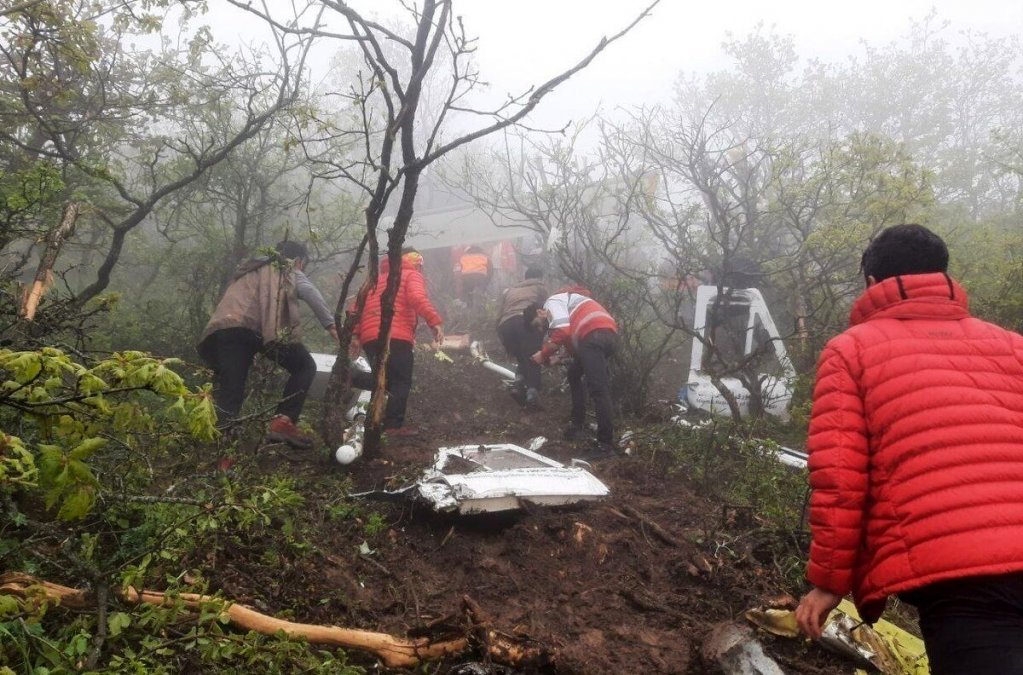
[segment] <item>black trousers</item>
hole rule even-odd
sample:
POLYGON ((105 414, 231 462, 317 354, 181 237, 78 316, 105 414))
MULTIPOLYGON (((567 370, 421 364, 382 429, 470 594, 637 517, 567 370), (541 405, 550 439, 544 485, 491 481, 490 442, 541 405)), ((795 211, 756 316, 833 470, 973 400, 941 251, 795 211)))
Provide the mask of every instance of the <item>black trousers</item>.
POLYGON ((1023 675, 1023 572, 997 576, 971 577, 935 583, 900 595, 902 600, 917 607, 932 675, 1023 675))
POLYGON ((300 343, 271 344, 265 348, 259 335, 247 328, 230 328, 217 331, 210 335, 203 346, 203 354, 214 371, 214 399, 221 417, 229 420, 238 418, 245 396, 245 384, 255 356, 258 352, 285 369, 289 374, 283 393, 283 397, 276 409, 277 414, 286 415, 293 421, 297 421, 302 411, 307 394, 316 373, 315 362, 307 349, 300 343))
MULTIPOLYGON (((384 429, 391 429, 403 426, 407 404, 412 387, 414 363, 413 343, 409 341, 393 339, 390 342, 390 354, 386 374, 388 398, 383 423, 384 429)), ((375 374, 360 372, 353 372, 352 383, 355 387, 366 390, 372 390, 374 386, 375 374)), ((362 345, 371 366, 374 370, 380 346, 376 340, 362 345)))
POLYGON ((541 333, 533 329, 526 321, 522 315, 509 318, 497 327, 498 336, 509 355, 516 359, 518 374, 522 376, 525 387, 535 389, 539 392, 541 381, 541 366, 533 362, 531 358, 542 346, 543 337, 541 333))
POLYGON ((617 352, 619 336, 613 331, 601 328, 590 333, 583 338, 576 347, 574 361, 568 369, 567 376, 570 385, 572 403, 571 422, 573 426, 582 427, 585 420, 585 394, 582 381, 585 377, 586 388, 593 399, 597 421, 597 440, 602 443, 613 443, 614 437, 612 418, 612 406, 608 365, 611 357, 617 352))

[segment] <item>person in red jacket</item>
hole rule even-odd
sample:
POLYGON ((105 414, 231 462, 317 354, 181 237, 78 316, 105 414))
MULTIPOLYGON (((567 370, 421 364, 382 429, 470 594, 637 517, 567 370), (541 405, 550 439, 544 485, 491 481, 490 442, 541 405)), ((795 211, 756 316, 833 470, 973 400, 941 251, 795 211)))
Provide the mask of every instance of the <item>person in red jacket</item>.
POLYGON ((616 455, 612 417, 612 406, 608 365, 618 348, 619 340, 617 323, 604 307, 590 297, 589 291, 580 287, 569 287, 549 297, 541 308, 536 304, 529 305, 523 312, 524 318, 548 334, 541 349, 532 356, 536 364, 548 364, 559 349, 563 348, 574 357, 567 373, 571 391, 572 407, 570 425, 565 434, 566 439, 576 438, 583 430, 585 417, 585 394, 582 383, 583 377, 594 404, 597 421, 597 445, 583 458, 595 460, 616 455))
POLYGON ((828 614, 850 590, 863 619, 871 624, 881 616, 887 597, 894 594, 917 608, 932 673, 1023 673, 1023 337, 970 316, 965 290, 947 275, 948 251, 941 238, 920 225, 899 225, 882 231, 863 252, 862 269, 868 287, 852 307, 849 329, 827 343, 819 359, 808 440, 811 498, 809 515, 812 535, 807 576, 814 588, 802 599, 795 615, 802 631, 817 639, 828 614))
MULTIPOLYGON (((392 435, 413 435, 417 430, 404 424, 406 408, 412 385, 414 362, 414 338, 420 316, 424 319, 432 332, 436 345, 443 341, 442 318, 429 299, 422 270, 422 257, 415 249, 407 248, 403 251, 400 283, 395 301, 390 336, 390 353, 387 369, 387 388, 388 398, 382 427, 392 435)), ((375 365, 380 348, 381 298, 386 285, 390 261, 385 257, 381 264, 376 286, 367 299, 354 336, 365 352, 370 364, 375 365)), ((353 373, 352 385, 364 389, 372 389, 375 379, 370 373, 353 373)))

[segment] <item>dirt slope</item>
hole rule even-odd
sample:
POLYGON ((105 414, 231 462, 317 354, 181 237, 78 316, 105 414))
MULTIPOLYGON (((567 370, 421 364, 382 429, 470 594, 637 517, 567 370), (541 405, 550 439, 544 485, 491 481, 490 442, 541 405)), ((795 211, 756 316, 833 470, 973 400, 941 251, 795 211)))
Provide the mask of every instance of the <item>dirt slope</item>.
MULTIPOLYGON (((339 484, 348 478, 356 490, 398 487, 417 476, 441 445, 508 441, 522 445, 541 433, 551 439, 541 452, 564 462, 584 449, 559 439, 567 414, 567 393, 546 392, 544 410, 521 410, 501 388, 497 376, 472 363, 468 356, 452 353, 454 365, 436 361, 430 352, 419 352, 409 421, 422 429, 418 437, 388 443, 381 460, 357 462, 348 472, 324 457, 287 462, 270 448, 263 448, 258 461, 267 467, 291 466, 307 495, 310 518, 317 530, 313 555, 284 556, 268 564, 253 551, 235 551, 219 562, 212 580, 231 598, 306 620, 407 634, 434 623, 433 633, 462 630, 461 598, 469 595, 501 630, 535 641, 553 655, 553 663, 533 671, 564 673, 707 673, 699 655, 700 642, 714 623, 740 616, 741 611, 767 597, 800 590, 784 588, 779 573, 757 557, 755 546, 726 556, 702 539, 707 529, 721 527, 721 505, 695 496, 665 465, 642 454, 600 463, 594 472, 611 487, 613 498, 602 504, 469 519, 440 516, 406 503, 360 502, 358 519, 331 519, 330 512, 346 506, 339 484), (373 511, 383 526, 366 529, 373 511), (369 556, 358 553, 363 540, 375 551, 369 556)), ((763 636, 764 644, 789 673, 852 673, 851 668, 810 645, 763 636)), ((456 663, 431 667, 427 672, 460 672, 456 663)), ((754 531, 737 534, 736 541, 757 539, 754 531)))

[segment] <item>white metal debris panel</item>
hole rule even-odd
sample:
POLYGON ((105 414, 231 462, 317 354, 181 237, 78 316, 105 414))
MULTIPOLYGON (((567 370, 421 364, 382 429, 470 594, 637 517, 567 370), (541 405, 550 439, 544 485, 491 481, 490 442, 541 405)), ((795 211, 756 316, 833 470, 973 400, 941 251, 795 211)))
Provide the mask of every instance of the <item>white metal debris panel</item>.
POLYGON ((493 444, 489 445, 469 445, 439 449, 433 468, 428 468, 418 483, 418 494, 438 511, 455 511, 464 514, 505 511, 520 508, 524 502, 544 506, 556 506, 603 499, 610 494, 607 486, 581 466, 566 466, 540 454, 512 444, 493 444))

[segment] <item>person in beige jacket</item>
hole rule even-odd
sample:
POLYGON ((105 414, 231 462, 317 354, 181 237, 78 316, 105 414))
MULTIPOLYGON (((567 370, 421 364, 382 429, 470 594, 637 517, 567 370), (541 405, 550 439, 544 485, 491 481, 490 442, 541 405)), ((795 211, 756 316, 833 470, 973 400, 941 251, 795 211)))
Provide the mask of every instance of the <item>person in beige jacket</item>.
POLYGON ((538 406, 541 381, 541 367, 531 360, 532 355, 542 347, 543 334, 527 322, 523 314, 524 310, 532 305, 542 305, 548 296, 542 278, 542 270, 536 267, 531 267, 526 270, 524 280, 503 290, 498 316, 497 333, 508 354, 517 360, 515 396, 520 403, 531 406, 538 406))
POLYGON ((300 340, 300 316, 298 312, 298 300, 303 300, 312 310, 323 327, 337 339, 333 315, 320 293, 302 271, 309 256, 305 245, 294 241, 282 241, 275 246, 275 255, 247 260, 238 267, 201 336, 197 349, 201 357, 214 371, 214 399, 222 420, 237 419, 243 403, 247 376, 256 354, 260 353, 288 371, 289 376, 268 433, 268 438, 300 448, 310 448, 313 442, 296 428, 308 390, 316 373, 315 361, 300 340))

